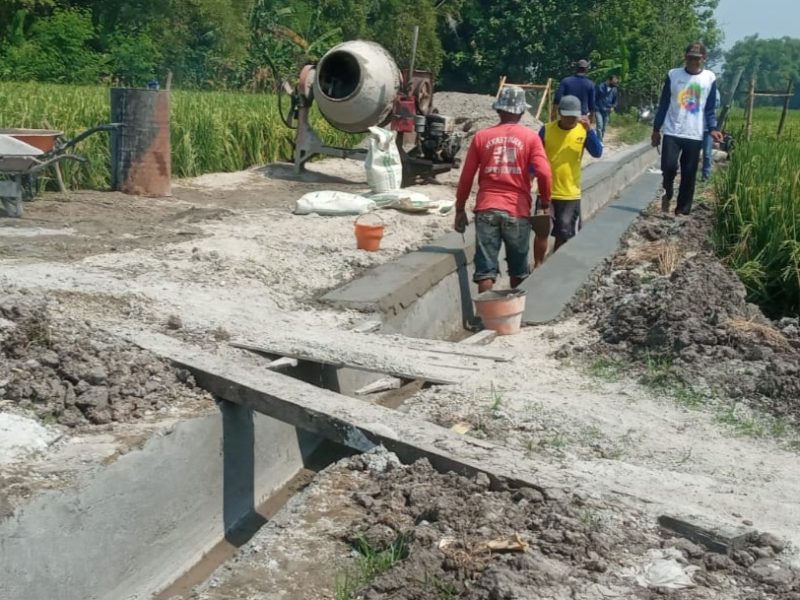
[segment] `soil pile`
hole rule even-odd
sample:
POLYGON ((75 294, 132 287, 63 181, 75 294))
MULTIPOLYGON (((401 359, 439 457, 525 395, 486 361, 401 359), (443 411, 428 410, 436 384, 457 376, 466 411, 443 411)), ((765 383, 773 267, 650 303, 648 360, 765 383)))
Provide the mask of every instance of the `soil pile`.
POLYGON ((4 405, 33 414, 43 421, 72 427, 130 421, 166 411, 175 406, 193 404, 208 408, 211 396, 195 387, 191 375, 126 342, 91 327, 88 323, 53 314, 54 304, 49 305, 39 296, 21 291, 0 288, 0 410, 4 405))
MULTIPOLYGON (((498 124, 497 112, 491 108, 496 97, 489 95, 470 94, 455 92, 436 92, 433 97, 434 107, 440 114, 455 117, 456 129, 463 137, 462 151, 465 151, 471 138, 478 130, 498 124)), ((542 123, 534 118, 529 110, 522 117, 521 124, 538 131, 542 123)))
POLYGON ((693 575, 697 598, 796 598, 800 587, 796 573, 774 557, 784 549, 781 541, 771 535, 753 536, 751 545, 731 557, 712 553, 682 538, 665 539, 655 529, 637 525, 637 516, 623 510, 611 511, 583 497, 558 491, 544 493, 533 488, 505 489, 481 474, 473 480, 453 474, 439 474, 424 459, 410 466, 402 466, 370 453, 349 460, 349 469, 370 471, 373 475, 353 497, 366 510, 362 521, 356 524, 349 542, 378 551, 393 547, 401 559, 358 592, 358 599, 426 600, 438 597, 489 600, 551 598, 656 597, 658 587, 641 583, 648 571, 647 562, 658 556, 675 561, 693 575), (380 469, 375 469, 375 460, 384 462, 380 469))
POLYGON ((573 306, 580 312, 589 311, 601 339, 590 347, 605 354, 658 363, 680 381, 729 398, 755 401, 782 416, 800 420, 800 330, 797 319, 786 318, 774 323, 768 320, 758 307, 747 302, 745 288, 736 275, 712 254, 708 243, 713 215, 710 208, 701 204, 689 219, 675 219, 659 215, 646 215, 636 223, 621 252, 598 274, 573 306))

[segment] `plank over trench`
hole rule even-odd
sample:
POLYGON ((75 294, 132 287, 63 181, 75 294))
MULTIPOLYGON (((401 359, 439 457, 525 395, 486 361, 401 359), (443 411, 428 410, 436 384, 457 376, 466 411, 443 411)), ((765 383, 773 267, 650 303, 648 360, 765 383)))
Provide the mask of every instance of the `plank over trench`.
POLYGON ((494 481, 506 481, 512 485, 534 487, 543 491, 561 490, 564 486, 562 477, 554 470, 541 466, 534 469, 521 452, 505 448, 480 440, 463 436, 436 425, 393 410, 347 397, 266 369, 258 369, 234 356, 208 352, 164 335, 115 329, 114 333, 121 335, 133 343, 191 371, 200 386, 220 397, 362 452, 381 444, 407 463, 426 457, 441 472, 453 471, 470 477, 483 472, 494 481))
POLYGON ((230 344, 235 347, 265 353, 312 361, 339 367, 348 367, 372 372, 383 373, 407 379, 421 379, 435 383, 459 383, 472 375, 490 368, 494 362, 512 360, 510 354, 484 347, 406 337, 327 330, 311 330, 304 332, 278 333, 268 336, 261 336, 256 341, 234 341, 230 344))

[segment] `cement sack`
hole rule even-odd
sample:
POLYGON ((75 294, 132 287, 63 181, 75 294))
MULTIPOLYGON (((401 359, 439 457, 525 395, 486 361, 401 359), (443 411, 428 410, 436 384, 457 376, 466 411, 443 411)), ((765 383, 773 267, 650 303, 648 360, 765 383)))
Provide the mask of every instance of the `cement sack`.
POLYGON ((375 201, 378 208, 392 208, 403 211, 410 212, 426 212, 432 209, 437 208, 438 204, 422 193, 405 190, 395 190, 386 192, 366 194, 366 197, 375 201))
POLYGON ((374 201, 359 195, 338 191, 316 191, 304 195, 295 202, 292 212, 298 215, 305 215, 314 213, 326 216, 349 215, 360 215, 374 210, 377 206, 374 201))
POLYGON ((365 162, 365 167, 368 185, 372 191, 378 193, 401 189, 402 179, 402 166, 400 154, 395 141, 396 137, 396 132, 378 127, 369 127, 368 150, 365 162))

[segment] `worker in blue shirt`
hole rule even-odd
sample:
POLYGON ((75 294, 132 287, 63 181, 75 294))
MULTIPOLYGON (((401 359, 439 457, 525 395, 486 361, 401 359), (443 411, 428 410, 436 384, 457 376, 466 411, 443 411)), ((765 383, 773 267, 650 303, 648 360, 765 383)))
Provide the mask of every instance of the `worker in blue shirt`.
POLYGON ((610 115, 616 108, 618 97, 618 87, 619 79, 617 75, 610 75, 607 81, 597 86, 596 93, 596 126, 597 134, 601 141, 604 140, 605 131, 610 121, 610 115))
POLYGON ((587 75, 590 64, 587 60, 581 59, 576 64, 576 74, 561 80, 555 95, 553 109, 551 112, 551 120, 555 120, 558 113, 558 106, 562 97, 568 95, 576 97, 580 100, 582 115, 589 116, 590 122, 594 122, 594 115, 596 110, 595 101, 595 84, 587 75))

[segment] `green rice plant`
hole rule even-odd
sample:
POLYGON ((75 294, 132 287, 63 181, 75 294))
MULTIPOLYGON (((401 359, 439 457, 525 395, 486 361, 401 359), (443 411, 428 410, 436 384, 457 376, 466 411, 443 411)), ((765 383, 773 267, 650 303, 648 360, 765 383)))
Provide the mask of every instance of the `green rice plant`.
POLYGON ((740 141, 731 156, 729 167, 715 180, 715 191, 718 199, 713 239, 717 252, 736 271, 748 290, 749 300, 760 305, 769 316, 800 315, 800 134, 784 135, 779 139, 755 136, 751 141, 740 141))
MULTIPOLYGON (((293 131, 286 128, 278 115, 275 95, 238 92, 208 92, 173 90, 171 97, 171 122, 172 172, 174 177, 190 177, 212 172, 229 172, 280 160, 291 160, 293 149, 293 131)), ((110 121, 110 90, 101 86, 76 86, 47 84, 0 82, 0 128, 50 128, 64 131, 69 138, 90 127, 110 121)), ((110 142, 107 134, 96 134, 80 144, 76 151, 88 158, 88 164, 63 163, 64 178, 68 186, 74 188, 104 189, 110 185, 110 142)), ((335 129, 313 109, 312 122, 326 144, 352 146, 360 138, 335 129)))

